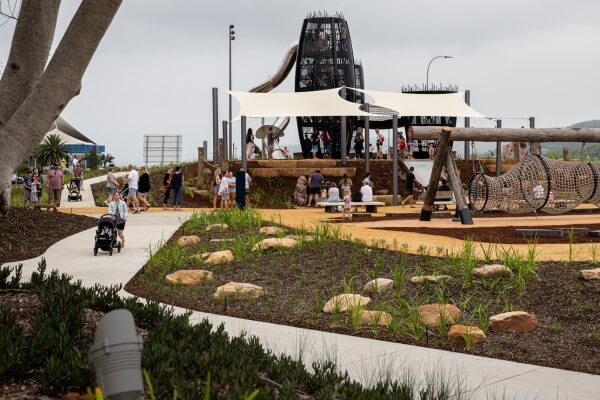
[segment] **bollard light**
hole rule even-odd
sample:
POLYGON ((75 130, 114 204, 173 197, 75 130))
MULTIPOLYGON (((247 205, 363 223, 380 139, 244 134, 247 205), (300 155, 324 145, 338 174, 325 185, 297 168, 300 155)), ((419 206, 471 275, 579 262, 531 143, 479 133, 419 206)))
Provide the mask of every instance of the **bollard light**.
POLYGON ((123 308, 109 312, 101 319, 95 333, 95 339, 89 354, 90 359, 94 366, 96 372, 97 382, 101 387, 104 397, 110 400, 136 400, 144 390, 143 384, 141 363, 142 355, 142 338, 136 334, 134 319, 131 313, 123 308))

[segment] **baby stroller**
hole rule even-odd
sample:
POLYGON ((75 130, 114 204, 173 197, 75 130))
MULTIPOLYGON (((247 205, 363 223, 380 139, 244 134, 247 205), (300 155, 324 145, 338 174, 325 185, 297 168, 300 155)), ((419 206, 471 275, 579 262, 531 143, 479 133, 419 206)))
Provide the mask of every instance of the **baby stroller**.
POLYGON ((79 178, 73 178, 67 187, 68 193, 68 201, 80 201, 82 200, 82 196, 80 192, 79 178))
POLYGON ((105 214, 101 216, 96 232, 94 250, 94 256, 98 254, 98 249, 109 252, 109 255, 112 256, 114 247, 120 254, 121 244, 117 239, 117 219, 115 215, 109 214, 105 214))

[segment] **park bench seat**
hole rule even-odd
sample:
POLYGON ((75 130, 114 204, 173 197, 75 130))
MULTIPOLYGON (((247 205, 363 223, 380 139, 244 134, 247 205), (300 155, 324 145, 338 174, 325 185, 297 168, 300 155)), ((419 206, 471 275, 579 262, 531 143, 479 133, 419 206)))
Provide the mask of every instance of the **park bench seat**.
MULTIPOLYGON (((364 202, 351 202, 351 206, 356 208, 357 207, 364 207, 367 213, 377 213, 377 206, 385 206, 385 203, 376 201, 364 202)), ((333 212, 338 207, 343 206, 343 202, 341 201, 339 202, 317 202, 317 207, 325 207, 325 212, 333 212)))
POLYGON ((438 210, 440 206, 445 206, 455 204, 454 194, 453 191, 437 191, 434 200, 434 209, 438 210))

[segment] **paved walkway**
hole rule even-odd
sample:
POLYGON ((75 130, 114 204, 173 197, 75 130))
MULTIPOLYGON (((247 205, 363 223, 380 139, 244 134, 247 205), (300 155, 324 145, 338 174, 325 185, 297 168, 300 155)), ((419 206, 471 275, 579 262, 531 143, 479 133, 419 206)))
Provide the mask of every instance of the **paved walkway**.
MULTIPOLYGON (((91 186, 93 184, 102 182, 106 182, 106 175, 95 177, 94 178, 84 179, 83 184, 83 190, 81 191, 82 199, 81 201, 68 201, 68 195, 67 184, 63 189, 61 200, 61 205, 60 209, 63 211, 74 208, 94 208, 95 206, 91 186)), ((129 173, 126 172, 115 172, 114 174, 116 178, 125 176, 129 173)))
MULTIPOLYGON (((409 370, 420 383, 427 374, 443 374, 462 383, 463 391, 472 393, 474 399, 510 398, 523 399, 556 399, 587 400, 600 398, 600 376, 474 356, 433 349, 297 328, 198 312, 194 312, 190 319, 196 323, 206 318, 215 325, 222 323, 231 335, 238 335, 243 332, 259 337, 264 346, 278 353, 282 352, 301 359, 309 366, 313 360, 329 359, 336 361, 339 367, 348 371, 351 377, 365 384, 369 384, 386 375, 397 376, 409 370)), ((95 227, 67 238, 50 247, 44 255, 49 268, 72 275, 76 279, 80 279, 84 286, 120 284, 125 284, 147 261, 150 246, 155 246, 169 237, 189 214, 185 212, 157 212, 129 216, 127 227, 127 246, 122 253, 111 256, 103 252, 94 258, 92 251, 95 227)), ((24 276, 29 276, 37 267, 38 258, 24 261, 24 276)), ((287 225, 292 212, 282 214, 287 225)), ((176 312, 187 311, 177 307, 176 312)))

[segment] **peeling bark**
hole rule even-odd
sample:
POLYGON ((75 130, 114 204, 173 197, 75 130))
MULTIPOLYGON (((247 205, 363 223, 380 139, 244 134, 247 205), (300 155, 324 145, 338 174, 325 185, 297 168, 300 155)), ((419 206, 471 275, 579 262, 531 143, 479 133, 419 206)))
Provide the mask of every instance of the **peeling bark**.
POLYGON ((118 10, 122 0, 83 0, 46 69, 35 86, 6 123, 0 129, 0 192, 0 214, 7 215, 10 203, 10 179, 12 172, 31 152, 40 142, 50 126, 73 97, 79 93, 81 86, 81 80, 100 42, 118 10))

